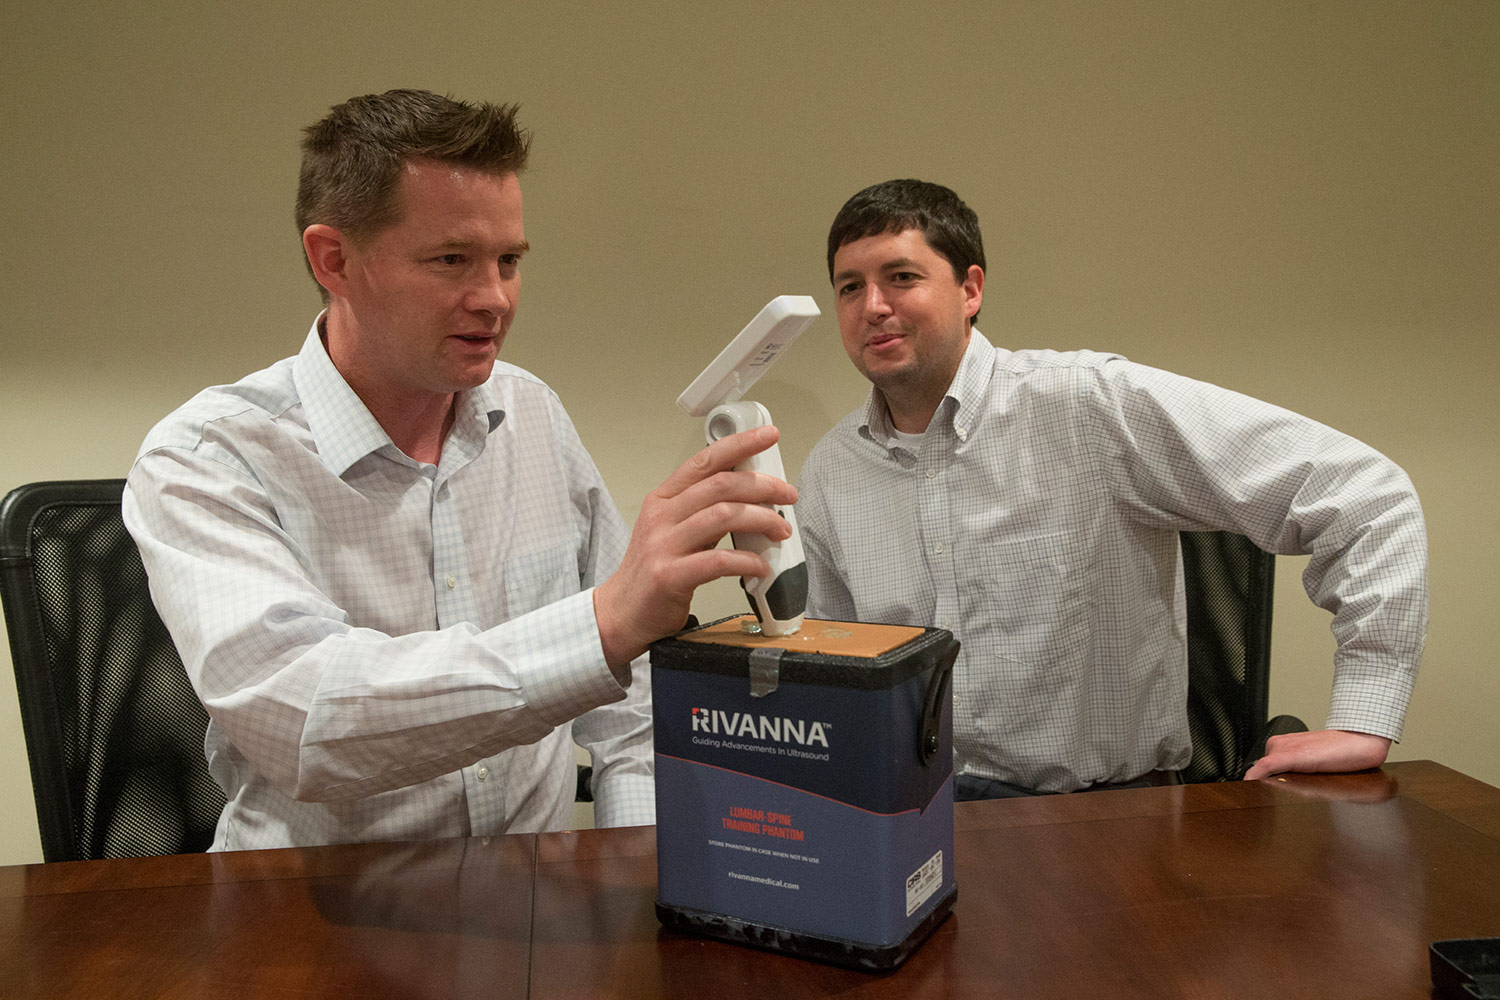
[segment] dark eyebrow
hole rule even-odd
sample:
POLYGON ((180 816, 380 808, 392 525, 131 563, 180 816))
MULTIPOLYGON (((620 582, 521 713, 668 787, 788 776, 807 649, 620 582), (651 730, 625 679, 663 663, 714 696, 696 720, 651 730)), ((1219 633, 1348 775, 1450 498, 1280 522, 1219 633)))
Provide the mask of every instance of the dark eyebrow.
MULTIPOLYGON (((441 251, 471 250, 476 244, 473 240, 455 238, 442 241, 436 248, 441 251)), ((528 240, 523 240, 518 243, 512 245, 502 252, 509 254, 526 254, 531 248, 528 240)))
MULTIPOLYGON (((885 273, 898 270, 909 269, 921 270, 920 266, 914 259, 902 257, 886 262, 880 266, 879 271, 885 273)), ((860 276, 860 272, 852 270, 845 270, 835 274, 832 280, 835 285, 860 276)))
POLYGON ((887 272, 895 270, 912 269, 921 270, 920 266, 915 260, 903 257, 886 263, 881 268, 881 272, 887 272))

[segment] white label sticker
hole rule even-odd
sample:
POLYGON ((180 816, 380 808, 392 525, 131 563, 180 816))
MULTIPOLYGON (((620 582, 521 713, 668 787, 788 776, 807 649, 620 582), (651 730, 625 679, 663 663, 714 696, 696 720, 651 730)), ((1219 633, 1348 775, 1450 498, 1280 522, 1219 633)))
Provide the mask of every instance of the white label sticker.
POLYGON ((943 855, 940 849, 906 879, 906 916, 910 916, 927 900, 935 893, 942 883, 943 875, 943 855))

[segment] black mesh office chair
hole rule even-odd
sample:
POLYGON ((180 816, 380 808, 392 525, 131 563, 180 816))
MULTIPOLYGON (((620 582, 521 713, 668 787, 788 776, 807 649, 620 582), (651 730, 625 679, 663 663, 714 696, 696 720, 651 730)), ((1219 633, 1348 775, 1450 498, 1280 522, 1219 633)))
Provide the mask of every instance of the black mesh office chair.
POLYGON ((140 556, 120 517, 123 480, 41 482, 17 488, 0 501, 0 591, 15 671, 45 860, 49 861, 198 852, 209 846, 225 798, 208 774, 202 746, 208 716, 191 688, 174 646, 150 600, 140 556))
POLYGON ((1194 754, 1181 776, 1187 782, 1238 780, 1263 753, 1268 735, 1307 730, 1303 721, 1287 714, 1268 721, 1269 661, 1274 590, 1274 558, 1242 535, 1228 532, 1185 532, 1180 534, 1186 591, 1189 670, 1188 712, 1194 754))

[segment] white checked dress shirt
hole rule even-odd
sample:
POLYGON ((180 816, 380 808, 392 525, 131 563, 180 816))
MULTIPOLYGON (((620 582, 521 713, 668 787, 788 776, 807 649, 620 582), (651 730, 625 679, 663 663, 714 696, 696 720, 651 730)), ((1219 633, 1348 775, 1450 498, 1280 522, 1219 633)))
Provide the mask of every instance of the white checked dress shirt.
POLYGON ((975 330, 950 390, 916 445, 898 441, 879 392, 822 438, 803 466, 797 512, 810 567, 810 617, 937 626, 952 630, 963 644, 953 681, 956 771, 1046 791, 1068 791, 1186 765, 1191 752, 1186 713, 1186 646, 1178 530, 1233 530, 1273 553, 1312 554, 1303 581, 1311 600, 1332 612, 1337 646, 1329 726, 1398 738, 1425 639, 1427 600, 1426 533, 1417 496, 1403 471, 1372 448, 1307 418, 1230 391, 1102 354, 997 350, 975 330))
POLYGON ((330 362, 314 323, 300 354, 229 386, 204 390, 149 433, 128 479, 123 512, 148 570, 154 600, 212 717, 205 744, 211 773, 229 797, 213 843, 216 850, 526 832, 566 827, 575 793, 574 738, 593 754, 598 825, 654 823, 648 669, 638 660, 627 692, 603 661, 590 589, 614 571, 628 541, 625 526, 556 395, 534 376, 502 362, 483 386, 459 395, 455 423, 436 467, 400 453, 330 362))

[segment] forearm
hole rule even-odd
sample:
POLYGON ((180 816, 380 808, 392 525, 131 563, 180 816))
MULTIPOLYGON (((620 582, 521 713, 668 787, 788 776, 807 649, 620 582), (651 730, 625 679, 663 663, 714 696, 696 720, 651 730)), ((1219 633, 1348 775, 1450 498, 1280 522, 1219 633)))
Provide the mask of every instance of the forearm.
POLYGON ((224 738, 283 793, 301 799, 350 799, 427 780, 506 748, 535 741, 566 719, 625 695, 603 661, 588 589, 487 629, 464 621, 441 630, 407 584, 383 598, 372 592, 364 600, 416 602, 403 634, 358 625, 354 614, 338 605, 308 576, 306 548, 280 530, 281 519, 246 481, 205 487, 198 479, 216 470, 162 465, 172 476, 165 482, 137 466, 124 508, 151 578, 153 597, 177 645, 188 673, 224 738))
POLYGON ((1302 579, 1309 597, 1334 615, 1330 626, 1338 644, 1334 660, 1334 686, 1327 725, 1331 729, 1357 731, 1398 740, 1424 648, 1428 616, 1428 579, 1425 525, 1416 496, 1401 470, 1390 465, 1379 482, 1367 484, 1363 492, 1327 501, 1340 511, 1336 524, 1312 542, 1313 553, 1302 579))
POLYGON ((1095 408, 1105 472, 1115 497, 1138 518, 1157 527, 1181 530, 1228 530, 1243 533, 1268 552, 1311 555, 1302 579, 1309 599, 1333 615, 1331 627, 1338 644, 1330 727, 1397 738, 1425 640, 1428 590, 1426 536, 1420 503, 1408 477, 1395 463, 1360 441, 1290 411, 1224 389, 1121 363, 1115 378, 1101 382, 1095 408))
POLYGON ((513 746, 531 743, 582 712, 625 696, 606 667, 592 634, 589 594, 585 592, 483 632, 468 624, 398 637, 309 618, 260 627, 253 624, 183 660, 209 712, 226 737, 269 780, 289 796, 302 800, 347 800, 426 781, 513 746))
MULTIPOLYGON (((275 782, 297 799, 351 799, 428 780, 509 748, 534 742, 578 715, 626 696, 602 661, 588 616, 589 594, 583 593, 483 632, 466 625, 396 638, 357 629, 315 645, 253 688, 208 695, 204 699, 229 736, 275 782), (252 753, 244 744, 266 731, 286 734, 285 739, 252 753)), ((224 673, 206 664, 204 677, 224 673)))

